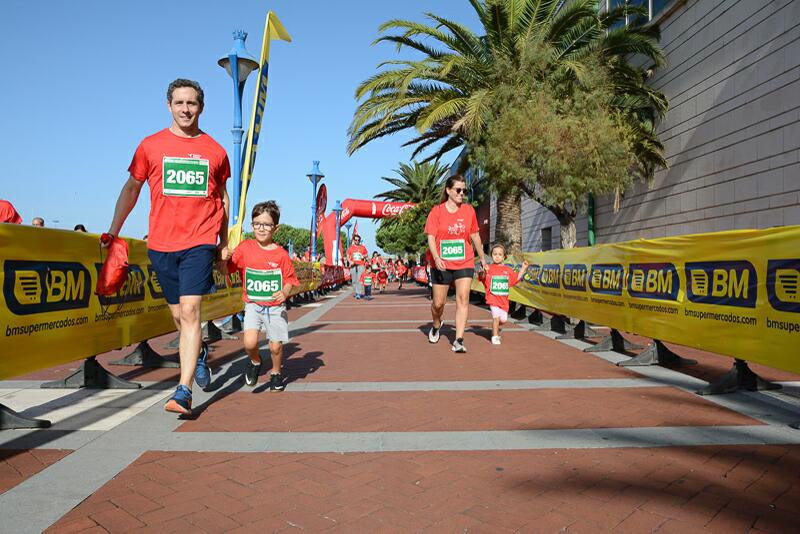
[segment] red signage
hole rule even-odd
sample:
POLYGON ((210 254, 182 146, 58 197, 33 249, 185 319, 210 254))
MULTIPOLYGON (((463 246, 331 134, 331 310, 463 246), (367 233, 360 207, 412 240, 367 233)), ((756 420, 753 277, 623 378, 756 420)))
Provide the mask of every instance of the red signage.
POLYGON ((327 202, 327 189, 325 184, 322 184, 319 189, 316 199, 316 225, 317 237, 322 233, 324 216, 327 202))

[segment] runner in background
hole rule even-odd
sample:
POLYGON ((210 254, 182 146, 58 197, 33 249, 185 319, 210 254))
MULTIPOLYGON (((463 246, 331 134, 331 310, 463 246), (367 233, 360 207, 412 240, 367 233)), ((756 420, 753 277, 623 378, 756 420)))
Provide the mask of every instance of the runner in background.
POLYGON ((382 294, 386 288, 388 281, 388 276, 387 265, 381 256, 381 269, 378 271, 377 276, 379 291, 382 294))
POLYGON ((365 299, 368 300, 372 300, 372 288, 378 275, 370 270, 366 270, 362 273, 360 282, 364 289, 365 299))
POLYGON ((395 263, 395 270, 399 281, 399 285, 398 290, 402 290, 403 284, 406 274, 408 270, 404 262, 401 258, 398 258, 395 263))
POLYGON ((353 242, 347 250, 346 256, 350 267, 351 279, 354 286, 355 298, 360 300, 364 295, 364 290, 361 284, 361 277, 365 270, 365 265, 368 258, 368 253, 366 248, 361 243, 360 235, 354 234, 352 240, 353 242))
POLYGON ((493 321, 492 328, 492 337, 491 341, 493 345, 501 345, 500 333, 502 326, 508 321, 509 299, 509 290, 521 280, 528 266, 528 261, 523 261, 518 272, 503 263, 506 258, 506 250, 502 244, 494 244, 491 248, 490 253, 493 261, 480 276, 485 288, 485 300, 490 309, 493 321))
MULTIPOLYGON (((130 175, 119 195, 108 234, 117 237, 127 217, 136 204, 144 182, 148 183, 150 194, 148 253, 180 336, 180 380, 175 393, 166 403, 165 410, 183 415, 191 415, 192 393, 191 387, 192 377, 202 389, 210 383, 211 374, 207 364, 208 349, 201 338, 201 298, 214 290, 213 267, 215 257, 227 255, 228 210, 229 202, 225 184, 231 173, 225 149, 199 128, 199 118, 204 108, 204 93, 198 82, 176 78, 167 89, 167 105, 172 117, 170 126, 144 139, 137 148, 129 168, 130 175)), ((100 243, 105 247, 111 242, 100 243)))
POLYGON ((0 200, 0 223, 22 224, 23 220, 22 218, 11 203, 11 202, 4 200, 0 200))
POLYGON ((243 281, 243 300, 245 304, 245 313, 243 325, 244 347, 249 357, 244 375, 247 386, 256 386, 262 363, 258 348, 259 332, 266 331, 272 362, 269 385, 270 391, 284 391, 284 382, 282 374, 283 344, 289 341, 288 315, 284 304, 293 289, 300 284, 287 251, 273 241, 273 237, 279 226, 280 210, 274 200, 257 204, 252 211, 252 223, 255 239, 247 239, 237 246, 228 264, 228 269, 239 271, 243 281))
POLYGON ((35 227, 45 227, 45 222, 43 218, 41 217, 34 217, 31 222, 31 225, 35 227))
POLYGON ((466 182, 461 175, 453 175, 447 179, 442 194, 441 203, 432 208, 427 218, 425 232, 428 236, 428 251, 432 260, 431 279, 433 286, 433 296, 431 305, 432 325, 428 337, 430 343, 437 343, 439 339, 443 313, 449 287, 454 283, 456 294, 456 336, 452 346, 453 352, 466 353, 463 337, 468 319, 469 307, 469 294, 474 272, 474 249, 478 252, 481 269, 485 269, 485 262, 476 214, 472 206, 465 202, 466 182))

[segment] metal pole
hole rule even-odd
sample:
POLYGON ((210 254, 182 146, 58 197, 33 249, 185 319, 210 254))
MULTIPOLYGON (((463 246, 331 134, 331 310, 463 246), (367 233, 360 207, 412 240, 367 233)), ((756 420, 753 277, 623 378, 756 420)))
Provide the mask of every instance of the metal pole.
POLYGON ((336 217, 336 221, 335 225, 336 229, 335 234, 335 242, 334 261, 334 265, 339 265, 339 244, 340 224, 340 220, 341 208, 339 207, 339 203, 337 200, 337 208, 339 208, 335 210, 336 217))
POLYGON ((317 208, 316 204, 317 198, 317 189, 318 179, 322 176, 319 170, 319 160, 314 160, 311 173, 307 176, 312 180, 312 197, 311 210, 312 214, 311 223, 311 232, 310 241, 312 261, 316 251, 316 245, 317 227, 316 222, 317 208))
POLYGON ((239 214, 239 202, 241 194, 241 161, 239 157, 241 153, 241 146, 243 134, 242 123, 242 114, 241 103, 244 84, 238 81, 239 75, 238 55, 233 53, 228 56, 230 62, 231 76, 233 81, 234 95, 234 122, 232 132, 234 145, 233 160, 234 165, 233 176, 233 193, 231 214, 232 226, 238 222, 239 214))

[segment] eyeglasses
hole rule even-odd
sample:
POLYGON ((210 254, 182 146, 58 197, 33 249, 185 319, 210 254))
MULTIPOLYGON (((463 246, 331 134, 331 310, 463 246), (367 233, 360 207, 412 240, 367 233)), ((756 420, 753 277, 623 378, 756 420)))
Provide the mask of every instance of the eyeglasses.
POLYGON ((466 193, 466 188, 452 188, 453 191, 457 194, 462 194, 466 193))
POLYGON ((275 224, 271 223, 263 223, 253 222, 251 226, 255 229, 265 229, 270 230, 274 228, 275 228, 275 224))

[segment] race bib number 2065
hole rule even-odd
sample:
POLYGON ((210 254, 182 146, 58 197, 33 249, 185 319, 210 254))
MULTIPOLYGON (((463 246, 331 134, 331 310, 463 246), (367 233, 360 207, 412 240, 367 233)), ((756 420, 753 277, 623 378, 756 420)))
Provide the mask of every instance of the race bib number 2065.
POLYGON ((259 270, 248 268, 245 270, 246 290, 247 296, 250 301, 270 301, 274 300, 272 294, 282 290, 282 274, 280 269, 259 270))
POLYGON ((205 159, 170 157, 165 156, 162 161, 163 165, 162 189, 165 196, 208 197, 209 162, 205 159))

